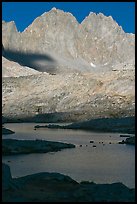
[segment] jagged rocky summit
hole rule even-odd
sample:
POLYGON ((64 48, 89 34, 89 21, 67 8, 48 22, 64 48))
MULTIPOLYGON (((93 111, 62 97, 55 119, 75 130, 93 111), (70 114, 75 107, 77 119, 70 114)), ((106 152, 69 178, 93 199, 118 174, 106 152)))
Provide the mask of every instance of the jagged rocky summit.
POLYGON ((18 32, 14 22, 2 22, 3 63, 3 109, 3 117, 10 119, 19 120, 50 121, 54 122, 59 121, 73 121, 104 117, 119 117, 134 116, 135 88, 135 35, 124 32, 122 28, 113 20, 111 16, 107 17, 100 13, 99 14, 91 13, 79 24, 76 19, 72 14, 54 8, 35 19, 33 23, 22 32, 18 32))

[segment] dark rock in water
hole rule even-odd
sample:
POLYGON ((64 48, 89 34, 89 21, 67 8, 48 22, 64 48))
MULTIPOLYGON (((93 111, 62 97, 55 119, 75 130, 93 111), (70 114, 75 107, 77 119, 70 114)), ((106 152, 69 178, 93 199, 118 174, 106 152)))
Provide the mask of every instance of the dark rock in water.
POLYGON ((37 125, 33 127, 35 128, 33 129, 41 128, 46 127, 41 125, 42 126, 38 125, 37 125))
POLYGON ((59 142, 55 142, 42 140, 21 140, 9 139, 5 139, 3 140, 2 141, 2 154, 5 155, 25 154, 34 153, 43 153, 60 151, 61 149, 68 148, 73 148, 76 146, 72 144, 63 143, 59 142))
POLYGON ((90 141, 90 143, 94 143, 94 141, 90 141))
POLYGON ((126 139, 126 144, 130 144, 135 145, 135 135, 134 137, 130 137, 126 139))
POLYGON ((4 164, 3 166, 4 174, 2 174, 2 179, 4 182, 6 178, 11 185, 5 187, 5 183, 2 181, 2 198, 3 202, 17 202, 17 201, 21 202, 25 201, 26 202, 104 202, 102 201, 111 202, 135 202, 135 189, 130 189, 121 183, 105 184, 97 184, 93 182, 84 181, 79 183, 72 179, 68 176, 58 173, 49 173, 47 172, 34 174, 18 178, 11 178, 11 175, 9 171, 9 167, 4 164))
POLYGON ((93 145, 93 147, 96 147, 96 145, 93 145))
POLYGON ((121 140, 123 141, 118 143, 120 144, 124 144, 135 145, 135 136, 131 137, 129 137, 125 140, 121 140))
POLYGON ((14 134, 15 132, 9 129, 2 127, 2 133, 3 135, 8 134, 14 134))
POLYGON ((38 125, 34 126, 35 129, 44 128, 52 128, 56 129, 57 128, 58 130, 58 126, 60 129, 60 126, 55 124, 50 124, 48 125, 38 125))
POLYGON ((120 144, 125 144, 125 141, 123 140, 118 143, 120 144))
POLYGON ((120 135, 120 137, 130 137, 130 135, 120 135))

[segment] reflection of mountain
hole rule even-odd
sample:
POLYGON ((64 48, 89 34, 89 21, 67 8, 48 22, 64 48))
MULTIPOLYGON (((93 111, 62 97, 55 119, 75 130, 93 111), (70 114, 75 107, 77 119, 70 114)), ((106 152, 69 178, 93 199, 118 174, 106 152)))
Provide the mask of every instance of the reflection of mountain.
POLYGON ((53 8, 52 10, 35 19, 33 23, 21 33, 18 32, 13 21, 8 23, 3 21, 2 26, 2 32, 3 54, 3 76, 15 77, 17 78, 3 78, 3 116, 13 118, 29 118, 38 119, 41 121, 51 119, 48 114, 53 114, 52 121, 71 121, 82 120, 101 117, 117 117, 134 116, 134 92, 135 86, 134 82, 135 58, 135 35, 125 33, 122 29, 111 17, 107 17, 102 14, 98 14, 90 13, 80 25, 73 15, 53 8), (19 67, 15 69, 15 64, 19 67), (30 76, 25 77, 25 75, 34 75, 30 76), (30 67, 34 69, 29 69, 30 67))

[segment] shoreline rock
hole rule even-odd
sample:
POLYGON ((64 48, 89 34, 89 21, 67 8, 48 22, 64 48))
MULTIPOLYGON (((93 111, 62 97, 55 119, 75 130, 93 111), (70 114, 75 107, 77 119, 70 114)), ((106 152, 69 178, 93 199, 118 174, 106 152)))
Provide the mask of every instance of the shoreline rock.
POLYGON ((14 134, 15 132, 9 129, 2 127, 2 134, 5 135, 10 134, 14 134))
POLYGON ((2 142, 2 154, 5 155, 12 155, 21 154, 38 153, 44 153, 56 151, 59 151, 66 148, 75 148, 75 145, 71 144, 64 143, 60 142, 56 142, 41 140, 23 140, 7 139, 3 139, 2 142))
POLYGON ((2 164, 9 170, 5 172, 5 168, 2 168, 3 172, 2 175, 2 201, 5 202, 43 202, 100 202, 135 202, 135 189, 131 189, 127 187, 121 183, 103 184, 97 184, 93 182, 83 182, 79 183, 72 179, 68 176, 58 173, 49 173, 47 172, 34 174, 18 178, 11 178, 8 165, 2 164), (7 177, 9 177, 8 182, 8 187, 4 187, 7 182, 7 177))
POLYGON ((80 130, 80 129, 89 131, 106 132, 114 132, 123 133, 134 134, 135 132, 135 118, 133 117, 126 117, 124 118, 105 118, 93 119, 81 122, 76 122, 69 125, 59 125, 53 124, 45 125, 36 125, 35 128, 46 128, 69 129, 80 130))
POLYGON ((118 143, 120 144, 126 144, 131 145, 135 145, 135 136, 131 136, 131 137, 126 138, 126 140, 121 140, 123 141, 118 143))

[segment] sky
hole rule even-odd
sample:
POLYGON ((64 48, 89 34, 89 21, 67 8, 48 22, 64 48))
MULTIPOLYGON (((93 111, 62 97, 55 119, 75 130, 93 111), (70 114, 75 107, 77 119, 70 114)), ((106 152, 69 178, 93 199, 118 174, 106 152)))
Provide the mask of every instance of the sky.
POLYGON ((2 2, 2 20, 5 20, 6 22, 13 21, 15 22, 17 29, 21 32, 33 22, 35 18, 50 10, 54 7, 58 9, 60 9, 73 14, 79 23, 83 21, 85 17, 89 15, 90 12, 101 13, 102 13, 107 16, 111 15, 116 22, 121 26, 122 26, 123 30, 128 33, 135 33, 135 3, 133 2, 2 2))

